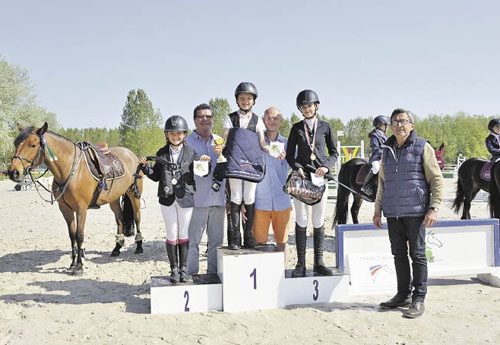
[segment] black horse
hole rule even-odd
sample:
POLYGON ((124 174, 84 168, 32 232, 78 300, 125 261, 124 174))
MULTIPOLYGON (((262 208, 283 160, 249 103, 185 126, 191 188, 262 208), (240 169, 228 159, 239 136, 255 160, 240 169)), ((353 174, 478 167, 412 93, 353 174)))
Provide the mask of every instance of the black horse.
POLYGON ((481 189, 487 192, 489 191, 490 182, 481 177, 481 171, 485 164, 489 162, 488 160, 477 158, 471 158, 464 161, 458 170, 458 176, 456 193, 456 197, 452 207, 457 214, 458 214, 463 203, 463 210, 461 219, 471 219, 470 213, 471 203, 474 198, 481 189))
POLYGON ((337 197, 334 217, 332 227, 338 224, 347 224, 347 216, 349 209, 349 197, 352 193, 354 200, 351 207, 351 214, 353 223, 355 224, 359 223, 358 218, 359 210, 362 204, 363 200, 374 202, 378 185, 376 176, 373 180, 373 195, 367 195, 361 191, 365 174, 358 177, 358 174, 361 169, 365 169, 366 172, 371 167, 365 159, 359 158, 353 158, 342 165, 338 175, 338 182, 337 197))
POLYGON ((492 218, 500 218, 500 165, 498 162, 493 165, 493 169, 491 171, 491 179, 489 188, 490 192, 489 204, 490 214, 492 218))

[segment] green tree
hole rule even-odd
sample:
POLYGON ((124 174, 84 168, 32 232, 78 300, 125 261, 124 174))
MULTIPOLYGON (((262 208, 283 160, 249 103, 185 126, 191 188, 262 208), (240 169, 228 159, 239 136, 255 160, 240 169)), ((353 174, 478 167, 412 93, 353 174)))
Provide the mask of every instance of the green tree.
POLYGON ((152 103, 143 89, 129 91, 126 103, 124 107, 119 128, 120 140, 120 145, 130 149, 139 156, 152 155, 163 144, 165 140, 162 128, 162 117, 159 110, 154 111, 152 103))
POLYGON ((373 130, 373 124, 372 126, 373 119, 369 117, 368 118, 359 117, 349 120, 346 125, 344 131, 344 136, 342 139, 342 146, 360 146, 362 141, 364 146, 364 158, 368 158, 370 156, 371 152, 368 134, 373 130))
POLYGON ((17 122, 25 126, 32 125, 39 127, 46 121, 49 125, 49 129, 56 131, 60 128, 56 118, 55 114, 47 112, 45 109, 38 105, 31 81, 28 72, 19 66, 11 65, 0 56, 0 162, 5 167, 13 153, 14 148, 12 144, 18 133, 17 122))
POLYGON ((463 112, 460 112, 454 115, 430 115, 423 119, 416 117, 415 124, 415 130, 419 136, 425 138, 430 141, 433 146, 437 148, 444 142, 445 148, 444 158, 448 164, 456 164, 457 155, 461 153, 468 158, 477 157, 489 159, 490 155, 485 146, 484 141, 488 133, 487 124, 491 117, 487 117, 482 115, 469 115, 463 112))
POLYGON ((232 111, 227 100, 223 98, 210 99, 209 104, 212 108, 213 112, 213 123, 212 132, 221 135, 223 128, 223 123, 226 116, 232 112, 232 111))

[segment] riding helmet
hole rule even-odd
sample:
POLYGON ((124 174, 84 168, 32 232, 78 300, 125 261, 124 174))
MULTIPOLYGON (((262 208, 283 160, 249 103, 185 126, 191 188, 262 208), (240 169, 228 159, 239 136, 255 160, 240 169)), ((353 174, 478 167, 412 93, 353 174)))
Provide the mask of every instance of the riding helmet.
POLYGON ((377 128, 383 124, 389 125, 390 123, 389 119, 387 116, 381 115, 379 115, 375 117, 373 121, 373 125, 376 129, 377 128))
POLYGON ((495 118, 491 120, 490 120, 488 125, 488 129, 491 131, 493 131, 493 127, 500 124, 500 119, 496 118, 495 118))
POLYGON ((307 89, 302 91, 297 95, 296 102, 297 107, 300 111, 300 107, 303 105, 306 105, 315 103, 319 104, 320 103, 319 98, 315 91, 307 89))
POLYGON ((258 92, 254 84, 250 82, 241 82, 237 87, 235 90, 235 98, 237 99, 239 94, 244 93, 248 93, 253 95, 254 97, 254 101, 256 100, 258 96, 258 92))
POLYGON ((186 121, 182 116, 178 115, 173 115, 166 120, 164 128, 164 131, 169 132, 188 132, 188 125, 186 121))

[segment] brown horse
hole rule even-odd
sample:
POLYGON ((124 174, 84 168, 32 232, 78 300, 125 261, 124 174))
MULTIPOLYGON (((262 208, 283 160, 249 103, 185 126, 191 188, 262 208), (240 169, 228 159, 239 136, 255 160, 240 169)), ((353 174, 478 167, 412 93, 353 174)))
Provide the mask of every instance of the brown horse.
POLYGON ((107 171, 106 175, 100 179, 96 178, 91 168, 92 163, 87 154, 92 146, 74 142, 48 130, 47 122, 40 128, 19 126, 20 132, 14 142, 16 152, 8 169, 9 178, 15 182, 24 181, 25 175, 31 174, 31 169, 43 163, 53 175, 51 202, 57 201, 60 210, 67 224, 72 250, 72 260, 68 273, 76 275, 83 275, 84 239, 84 229, 88 208, 95 208, 108 203, 115 216, 117 227, 116 244, 111 256, 119 255, 120 249, 124 244, 124 219, 131 216, 124 213, 132 212, 137 232, 135 240, 137 244, 136 253, 142 253, 142 236, 140 230, 140 195, 142 191, 142 180, 136 170, 138 163, 138 157, 127 148, 119 147, 109 148, 109 156, 114 157, 113 166, 121 167, 118 173, 109 178, 109 166, 101 166, 101 171, 107 171), (131 204, 129 212, 125 206, 123 211, 119 199, 123 195, 124 205, 131 204))

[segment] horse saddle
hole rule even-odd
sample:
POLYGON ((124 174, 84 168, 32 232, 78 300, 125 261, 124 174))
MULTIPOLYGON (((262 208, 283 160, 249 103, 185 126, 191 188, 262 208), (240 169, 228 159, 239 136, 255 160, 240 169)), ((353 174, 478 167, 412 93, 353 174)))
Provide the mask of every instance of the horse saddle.
POLYGON ((93 145, 87 142, 80 142, 79 145, 85 154, 85 159, 88 169, 96 180, 109 180, 123 177, 125 174, 125 170, 123 162, 114 154, 109 152, 107 143, 100 142, 93 145))
POLYGON ((364 184, 366 177, 368 174, 371 168, 371 164, 366 163, 362 165, 358 172, 356 176, 355 183, 360 186, 361 186, 364 184))
POLYGON ((480 178, 484 180, 489 182, 491 179, 491 170, 493 162, 489 161, 485 163, 481 169, 480 174, 479 173, 480 178))

